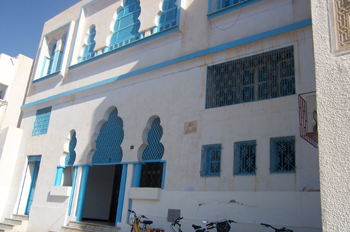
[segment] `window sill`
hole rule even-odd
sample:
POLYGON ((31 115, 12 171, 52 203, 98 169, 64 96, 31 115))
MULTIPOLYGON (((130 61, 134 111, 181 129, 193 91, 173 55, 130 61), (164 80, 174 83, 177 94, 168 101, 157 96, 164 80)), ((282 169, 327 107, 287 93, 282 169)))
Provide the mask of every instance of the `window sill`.
POLYGON ((72 187, 62 186, 53 186, 51 187, 50 196, 57 197, 68 197, 70 196, 72 187))
POLYGON ((61 70, 59 70, 50 74, 39 78, 32 81, 32 83, 37 83, 44 80, 51 78, 60 74, 61 70))
POLYGON ((161 188, 147 188, 141 187, 137 188, 133 187, 131 188, 130 189, 129 197, 130 199, 147 200, 160 200, 161 190, 161 188))
POLYGON ((255 173, 237 173, 236 175, 236 173, 232 175, 237 176, 254 176, 257 174, 255 173))
POLYGON ((297 172, 294 170, 292 171, 278 171, 270 172, 270 174, 294 174, 297 172))
POLYGON ((68 67, 69 72, 70 71, 74 69, 89 63, 108 56, 124 50, 155 39, 179 30, 179 26, 177 25, 175 26, 148 36, 132 42, 125 45, 103 53, 90 58, 80 62, 72 65, 68 67))
POLYGON ((224 8, 211 12, 210 11, 207 15, 207 18, 210 19, 227 13, 247 6, 253 4, 257 2, 261 1, 263 0, 250 0, 243 2, 232 5, 228 7, 224 8))

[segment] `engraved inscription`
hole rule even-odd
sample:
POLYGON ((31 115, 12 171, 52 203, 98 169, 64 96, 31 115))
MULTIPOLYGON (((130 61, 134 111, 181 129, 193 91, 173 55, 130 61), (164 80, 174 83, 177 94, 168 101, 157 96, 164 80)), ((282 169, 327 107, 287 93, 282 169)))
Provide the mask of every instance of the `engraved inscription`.
POLYGON ((334 0, 335 16, 335 21, 337 30, 336 35, 337 33, 337 43, 339 48, 350 47, 350 0, 334 0))
POLYGON ((187 134, 197 133, 197 121, 192 121, 190 122, 186 122, 184 126, 184 132, 185 136, 187 134))

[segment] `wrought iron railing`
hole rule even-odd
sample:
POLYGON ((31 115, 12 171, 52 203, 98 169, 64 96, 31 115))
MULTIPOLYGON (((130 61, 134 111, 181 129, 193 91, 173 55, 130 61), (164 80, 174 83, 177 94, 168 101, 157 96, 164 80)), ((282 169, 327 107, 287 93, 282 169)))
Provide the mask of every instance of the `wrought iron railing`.
POLYGON ((239 174, 255 174, 256 170, 256 142, 254 139, 253 141, 249 141, 237 142, 234 143, 234 174, 238 175, 239 174))
POLYGON ((312 145, 317 148, 318 146, 318 142, 317 121, 317 112, 315 108, 313 111, 313 119, 316 123, 312 131, 308 130, 309 126, 307 102, 302 96, 306 94, 315 94, 315 92, 311 92, 309 93, 299 94, 298 98, 299 114, 299 125, 300 137, 312 145))
POLYGON ((46 134, 47 132, 48 127, 51 113, 52 106, 45 108, 37 110, 36 114, 36 118, 34 124, 33 130, 32 132, 32 136, 40 135, 42 134, 46 134))
POLYGON ((211 108, 236 104, 285 96, 295 94, 295 82, 294 55, 293 46, 288 47, 263 53, 256 55, 231 61, 211 66, 207 68, 206 99, 206 104, 205 108, 211 108))
POLYGON ((270 141, 270 172, 272 173, 276 173, 295 172, 295 137, 293 136, 288 136, 290 137, 285 137, 271 138, 270 141))
POLYGON ((221 144, 216 144, 212 145, 205 145, 202 147, 201 164, 201 173, 200 171, 201 176, 220 176, 221 168, 221 144))

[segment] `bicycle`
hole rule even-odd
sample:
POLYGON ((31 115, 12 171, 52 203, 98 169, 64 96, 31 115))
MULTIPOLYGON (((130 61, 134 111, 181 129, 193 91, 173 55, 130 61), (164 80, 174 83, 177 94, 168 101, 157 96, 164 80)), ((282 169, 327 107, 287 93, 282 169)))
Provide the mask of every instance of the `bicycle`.
POLYGON ((183 232, 181 229, 181 224, 179 223, 181 219, 182 221, 183 217, 177 217, 179 218, 175 219, 173 223, 171 224, 170 228, 173 232, 177 232, 175 230, 175 226, 177 227, 178 231, 179 232, 183 232))
POLYGON ((231 228, 230 223, 238 223, 232 220, 227 220, 225 219, 220 221, 207 223, 208 222, 204 221, 202 222, 207 224, 206 225, 205 228, 200 227, 202 226, 195 225, 193 224, 192 226, 195 230, 195 232, 205 232, 212 229, 216 228, 216 231, 219 232, 229 232, 231 228))
POLYGON ((141 220, 144 219, 148 219, 147 217, 143 215, 139 216, 136 215, 135 211, 131 210, 127 210, 131 213, 134 214, 134 218, 132 218, 132 225, 131 232, 148 232, 151 230, 146 228, 148 227, 146 226, 153 224, 153 221, 149 220, 141 220), (142 224, 143 224, 142 228, 139 227, 140 222, 142 224))
POLYGON ((279 229, 272 226, 268 224, 262 223, 261 224, 262 226, 269 227, 273 229, 274 229, 275 232, 292 232, 294 231, 287 228, 284 227, 280 228, 279 229))

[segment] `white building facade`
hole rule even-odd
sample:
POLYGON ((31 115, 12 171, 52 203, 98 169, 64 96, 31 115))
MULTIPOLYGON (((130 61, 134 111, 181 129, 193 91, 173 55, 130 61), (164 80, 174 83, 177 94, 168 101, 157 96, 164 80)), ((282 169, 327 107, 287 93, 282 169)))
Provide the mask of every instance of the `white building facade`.
POLYGON ((348 121, 349 115, 349 57, 350 45, 348 36, 350 28, 349 23, 350 5, 349 1, 338 0, 320 1, 312 1, 313 28, 315 57, 316 81, 318 102, 317 109, 319 113, 320 161, 320 173, 321 191, 322 219, 323 231, 348 231, 350 226, 349 212, 350 206, 350 195, 349 197, 350 185, 349 181, 350 171, 349 167, 350 159, 348 154, 349 148, 349 125, 348 121))
POLYGON ((319 176, 315 72, 310 1, 300 0, 204 0, 200 1, 190 0, 84 0, 46 22, 26 99, 22 107, 23 116, 20 127, 23 131, 11 192, 14 197, 8 199, 13 214, 29 214, 28 231, 56 231, 74 221, 109 222, 121 231, 130 230, 128 209, 153 219, 153 227, 169 229, 169 212, 175 212, 183 217, 182 224, 183 231, 192 231, 191 224, 198 224, 204 219, 211 221, 227 218, 237 221, 233 226, 239 231, 266 231, 259 223, 283 226, 300 231, 321 231, 320 181, 319 176))
POLYGON ((0 54, 0 186, 1 190, 0 205, 1 210, 0 215, 1 218, 8 217, 12 213, 15 206, 13 203, 16 197, 11 194, 16 194, 13 190, 13 184, 12 180, 18 176, 16 165, 17 157, 23 133, 23 129, 20 129, 20 125, 22 116, 20 107, 24 104, 25 98, 33 63, 33 60, 22 55, 18 55, 17 57, 11 57, 5 54, 0 54))

